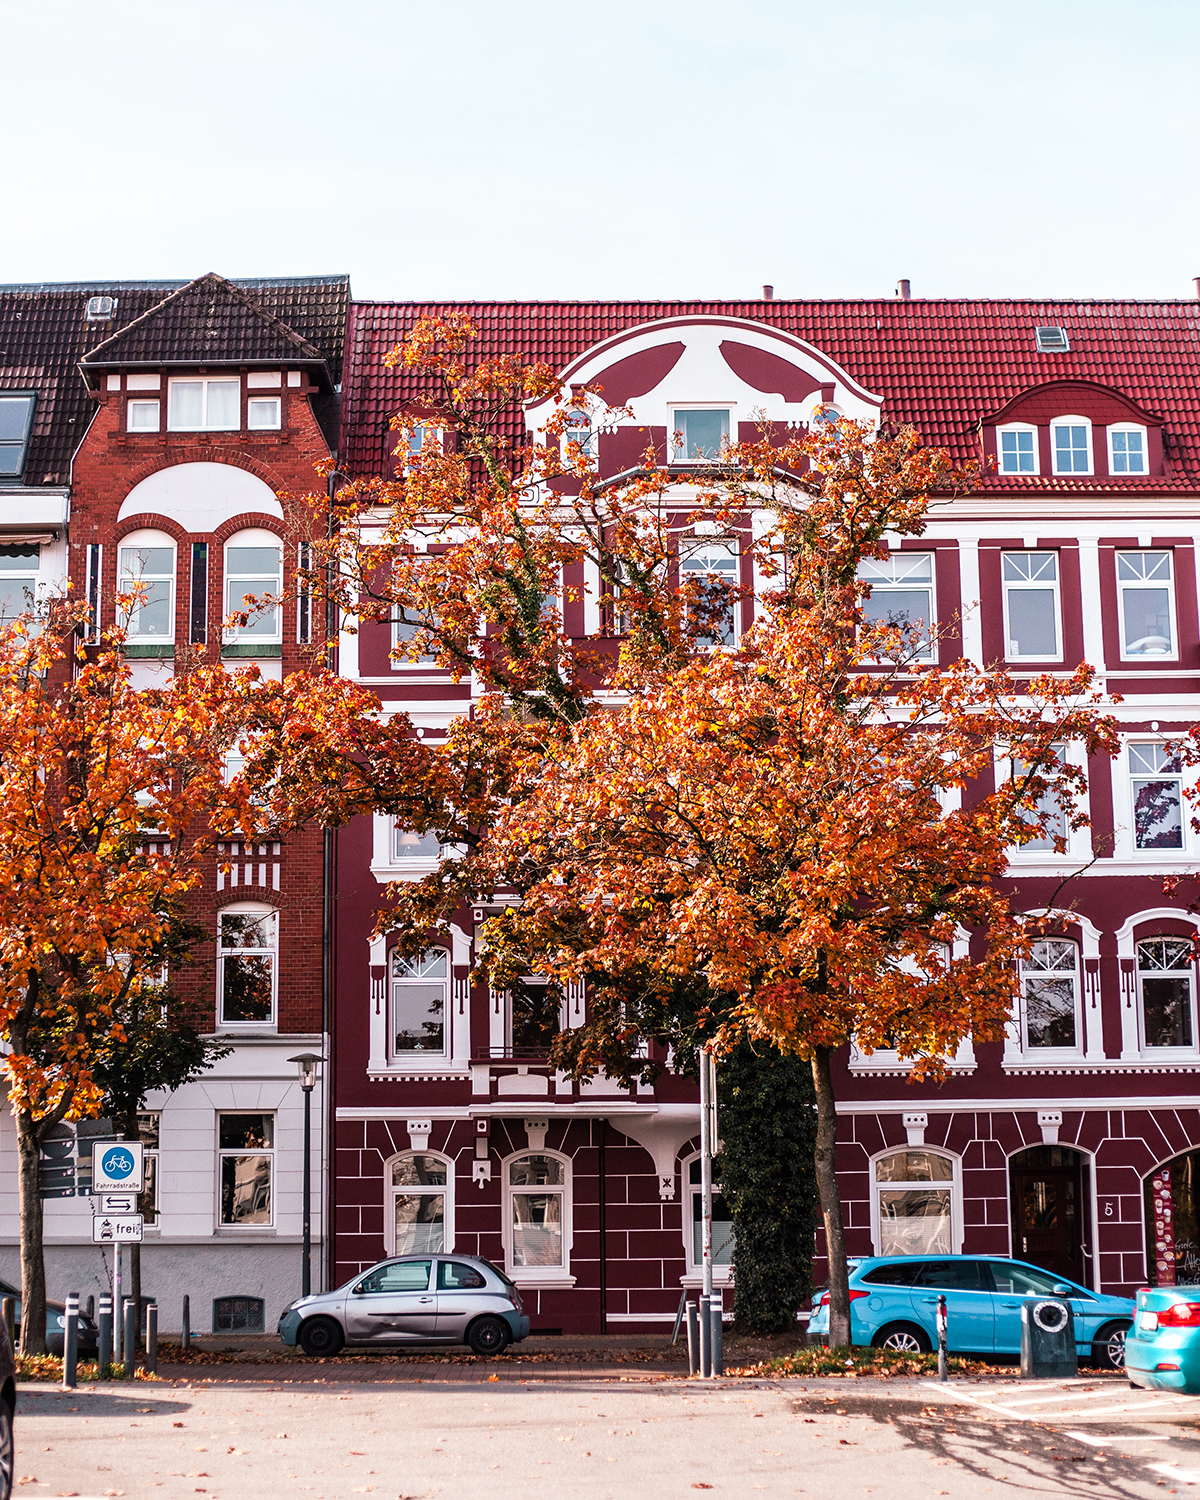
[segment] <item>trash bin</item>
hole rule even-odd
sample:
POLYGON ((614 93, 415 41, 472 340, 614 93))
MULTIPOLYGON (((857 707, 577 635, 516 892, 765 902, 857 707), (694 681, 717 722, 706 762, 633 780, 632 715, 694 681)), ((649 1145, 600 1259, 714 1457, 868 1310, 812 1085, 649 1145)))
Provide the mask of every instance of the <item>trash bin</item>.
POLYGON ((1077 1352, 1072 1305, 1067 1299, 1059 1297, 1029 1297, 1022 1301, 1021 1377, 1051 1379, 1077 1376, 1077 1352))

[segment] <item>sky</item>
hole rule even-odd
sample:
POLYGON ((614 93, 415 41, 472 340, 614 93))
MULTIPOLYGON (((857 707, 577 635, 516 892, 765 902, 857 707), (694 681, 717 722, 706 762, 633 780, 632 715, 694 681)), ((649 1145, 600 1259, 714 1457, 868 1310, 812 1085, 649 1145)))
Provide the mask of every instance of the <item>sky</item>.
POLYGON ((917 297, 1190 297, 1200 268, 1200 5, 1174 0, 1039 0, 726 0, 437 0, 210 0, 198 7, 167 0, 0 2, 6 132, 0 216, 0 282, 349 273, 359 298, 756 298, 766 282, 783 298, 890 296, 903 276, 917 297))

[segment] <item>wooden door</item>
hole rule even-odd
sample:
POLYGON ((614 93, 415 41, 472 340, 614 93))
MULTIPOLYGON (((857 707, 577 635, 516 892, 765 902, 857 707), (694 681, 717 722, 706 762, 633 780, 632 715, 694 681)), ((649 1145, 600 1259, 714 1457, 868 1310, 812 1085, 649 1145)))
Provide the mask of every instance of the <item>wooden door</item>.
POLYGON ((1084 1240, 1087 1232, 1082 1175, 1079 1165, 1061 1167, 1013 1167, 1012 1173, 1013 1256, 1085 1285, 1084 1240))

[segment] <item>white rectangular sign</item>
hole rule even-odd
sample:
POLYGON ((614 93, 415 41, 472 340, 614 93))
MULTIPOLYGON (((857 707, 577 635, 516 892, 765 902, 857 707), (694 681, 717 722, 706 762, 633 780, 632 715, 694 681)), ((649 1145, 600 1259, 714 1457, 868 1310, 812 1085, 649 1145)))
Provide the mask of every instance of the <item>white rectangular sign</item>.
POLYGON ((101 1193, 93 1199, 93 1214, 99 1216, 125 1216, 138 1213, 138 1194, 135 1192, 101 1193))
POLYGON ((143 1147, 141 1143, 119 1140, 94 1143, 93 1149, 92 1191, 96 1194, 112 1191, 128 1191, 139 1193, 144 1189, 143 1166, 143 1147))
POLYGON ((93 1218, 92 1235, 94 1243, 140 1242, 143 1238, 144 1219, 142 1215, 134 1214, 121 1216, 97 1216, 93 1218))

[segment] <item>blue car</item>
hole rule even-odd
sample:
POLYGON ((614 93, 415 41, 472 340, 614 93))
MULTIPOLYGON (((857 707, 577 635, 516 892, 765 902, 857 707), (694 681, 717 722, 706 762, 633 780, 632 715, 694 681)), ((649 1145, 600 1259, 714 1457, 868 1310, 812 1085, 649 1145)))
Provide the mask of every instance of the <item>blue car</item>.
MULTIPOLYGON (((1022 1300, 1028 1296, 1069 1295, 1073 1308, 1079 1358, 1109 1369, 1121 1369, 1125 1356, 1125 1337, 1133 1319, 1133 1300, 1099 1294, 1045 1270, 1020 1261, 994 1257, 946 1256, 896 1256, 864 1259, 849 1274, 852 1343, 908 1353, 927 1352, 936 1347, 936 1312, 938 1295, 947 1297, 947 1345, 953 1353, 1020 1357, 1022 1300)), ((815 1340, 827 1339, 829 1326, 828 1291, 816 1295, 808 1335, 815 1340)))
POLYGON ((1126 1369, 1131 1385, 1153 1389, 1200 1394, 1200 1286, 1142 1288, 1137 1294, 1134 1323, 1129 1333, 1126 1349, 1126 1369))

